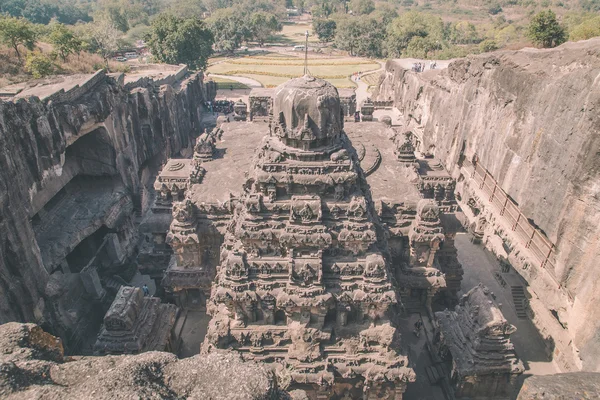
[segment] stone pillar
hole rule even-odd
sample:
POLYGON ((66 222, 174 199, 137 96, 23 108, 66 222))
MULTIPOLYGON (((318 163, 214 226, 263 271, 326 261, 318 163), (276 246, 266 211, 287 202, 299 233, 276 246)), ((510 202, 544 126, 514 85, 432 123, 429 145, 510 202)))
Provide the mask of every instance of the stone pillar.
POLYGON ((124 252, 120 242, 116 233, 110 233, 106 235, 106 250, 108 255, 111 262, 118 262, 120 263, 124 261, 126 257, 126 253, 124 252))
POLYGON ((101 284, 97 271, 94 267, 88 267, 81 271, 81 273, 79 274, 87 294, 91 296, 95 300, 101 300, 106 293, 104 289, 101 284))
POLYGON ((394 392, 394 400, 402 400, 403 398, 403 394, 406 390, 406 383, 404 382, 398 382, 395 387, 394 392))

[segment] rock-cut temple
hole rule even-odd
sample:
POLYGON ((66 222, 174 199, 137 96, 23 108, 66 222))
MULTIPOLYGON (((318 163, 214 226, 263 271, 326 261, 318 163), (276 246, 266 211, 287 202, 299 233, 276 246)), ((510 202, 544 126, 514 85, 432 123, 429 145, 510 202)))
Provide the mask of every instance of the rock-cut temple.
POLYGON ((415 137, 382 123, 348 124, 344 127, 345 114, 337 89, 327 82, 308 75, 291 80, 270 92, 270 101, 264 102, 267 121, 219 121, 218 127, 198 138, 192 158, 169 160, 155 182, 157 196, 153 210, 142 224, 149 242, 142 255, 147 274, 163 275, 162 284, 168 295, 180 308, 206 311, 211 318, 201 350, 208 352, 214 349, 235 349, 246 359, 271 363, 279 380, 288 387, 302 389, 319 398, 370 398, 401 399, 408 383, 416 380, 401 335, 401 317, 406 310, 429 309, 437 302, 452 306, 461 283, 462 268, 456 259, 452 218, 456 209, 454 182, 435 160, 417 160, 414 153, 415 137))

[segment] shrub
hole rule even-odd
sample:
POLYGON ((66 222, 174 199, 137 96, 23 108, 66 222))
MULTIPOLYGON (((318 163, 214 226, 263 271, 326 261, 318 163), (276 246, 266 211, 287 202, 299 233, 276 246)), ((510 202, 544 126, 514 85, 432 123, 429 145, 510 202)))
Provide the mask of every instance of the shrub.
POLYGON ((486 39, 479 44, 479 48, 482 53, 494 51, 498 49, 498 46, 494 39, 486 39))
POLYGON ((496 3, 497 4, 494 4, 488 8, 488 13, 492 15, 496 15, 502 12, 503 10, 500 4, 496 3))
POLYGON ((40 78, 48 76, 52 74, 56 71, 56 66, 52 58, 45 54, 38 52, 32 52, 27 55, 25 66, 26 70, 31 73, 34 78, 40 78))

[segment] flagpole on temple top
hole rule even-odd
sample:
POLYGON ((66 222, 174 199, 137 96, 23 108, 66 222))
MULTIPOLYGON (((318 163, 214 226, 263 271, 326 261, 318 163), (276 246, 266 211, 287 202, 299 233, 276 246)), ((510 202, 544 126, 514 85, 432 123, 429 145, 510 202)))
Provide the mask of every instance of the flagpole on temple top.
POLYGON ((308 38, 309 34, 308 30, 306 30, 305 35, 305 56, 304 75, 308 75, 309 74, 308 69, 307 57, 308 47, 308 38))

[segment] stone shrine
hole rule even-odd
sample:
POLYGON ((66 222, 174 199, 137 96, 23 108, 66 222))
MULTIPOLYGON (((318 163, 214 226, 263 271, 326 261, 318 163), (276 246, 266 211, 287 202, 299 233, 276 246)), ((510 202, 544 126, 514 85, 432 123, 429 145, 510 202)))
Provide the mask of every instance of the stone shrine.
POLYGON ((141 289, 123 285, 119 290, 116 297, 104 318, 104 323, 94 347, 96 354, 134 354, 149 351, 177 351, 177 342, 172 331, 178 311, 176 306, 169 304, 162 304, 158 297, 144 297, 141 289))
POLYGON ((493 298, 493 294, 481 284, 472 289, 460 299, 460 303, 454 311, 435 312, 438 326, 434 345, 441 358, 451 365, 451 382, 454 387, 454 392, 457 397, 495 399, 511 397, 517 379, 524 369, 522 362, 516 356, 513 345, 510 340, 510 335, 516 331, 515 327, 507 322, 493 298))

